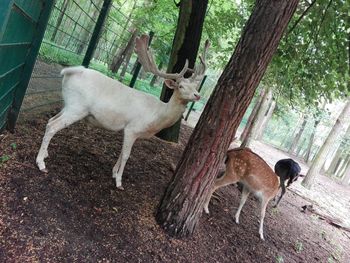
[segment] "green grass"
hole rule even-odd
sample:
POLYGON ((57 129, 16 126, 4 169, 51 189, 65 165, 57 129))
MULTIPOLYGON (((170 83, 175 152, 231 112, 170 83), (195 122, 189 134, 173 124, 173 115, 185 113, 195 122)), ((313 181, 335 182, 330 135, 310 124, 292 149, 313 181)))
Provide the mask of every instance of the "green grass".
POLYGON ((57 63, 63 65, 81 65, 83 58, 83 56, 71 52, 60 48, 56 45, 52 43, 48 42, 43 42, 40 48, 39 53, 39 58, 46 62, 51 63, 57 63))

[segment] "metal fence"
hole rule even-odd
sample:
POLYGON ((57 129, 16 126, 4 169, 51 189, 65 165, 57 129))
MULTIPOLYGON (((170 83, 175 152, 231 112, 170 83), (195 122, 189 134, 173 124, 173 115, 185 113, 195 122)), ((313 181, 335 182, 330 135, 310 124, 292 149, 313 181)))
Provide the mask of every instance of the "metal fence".
MULTIPOLYGON (((61 85, 61 80, 59 74, 62 66, 82 64, 90 42, 92 40, 94 29, 96 25, 103 6, 104 0, 57 0, 53 8, 40 50, 39 58, 36 63, 22 109, 23 113, 31 112, 35 113, 47 110, 47 106, 52 107, 52 104, 59 104, 61 101, 60 93, 61 85)), ((110 69, 113 61, 127 45, 133 34, 135 29, 142 28, 133 21, 132 12, 126 13, 122 6, 112 2, 109 7, 106 19, 104 23, 91 59, 90 67, 98 70, 108 75, 121 80, 126 84, 129 84, 133 70, 136 63, 136 55, 132 53, 129 59, 124 59, 117 72, 112 72, 110 69)), ((167 50, 170 54, 171 43, 165 43, 159 38, 156 35, 154 41, 157 47, 162 46, 162 50, 167 50)), ((151 81, 152 76, 142 74, 143 81, 138 80, 137 88, 142 89, 147 89, 147 85, 143 85, 146 81, 151 81)), ((161 89, 160 84, 150 90, 145 90, 158 96, 161 89)), ((144 31, 137 34, 148 33, 152 30, 142 25, 144 31)), ((157 53, 158 47, 155 51, 156 61, 162 54, 157 53)))

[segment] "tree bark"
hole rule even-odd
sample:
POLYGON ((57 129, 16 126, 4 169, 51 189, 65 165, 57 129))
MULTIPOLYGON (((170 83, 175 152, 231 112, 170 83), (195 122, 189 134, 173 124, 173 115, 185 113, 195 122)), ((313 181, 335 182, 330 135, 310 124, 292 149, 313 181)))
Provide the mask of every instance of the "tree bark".
POLYGON ((258 133, 256 137, 257 140, 261 140, 263 136, 265 130, 268 124, 268 123, 272 116, 276 105, 276 102, 272 99, 270 106, 260 126, 258 133))
POLYGON ((266 90, 263 88, 260 92, 256 99, 256 102, 250 115, 249 116, 249 117, 242 133, 240 136, 240 141, 244 141, 247 136, 250 132, 252 125, 253 122, 256 118, 257 113, 259 109, 261 106, 262 100, 265 94, 266 90))
POLYGON ((324 163, 326 158, 329 151, 332 146, 332 143, 336 140, 339 135, 339 133, 342 128, 345 118, 349 116, 350 112, 350 100, 349 98, 344 108, 336 121, 336 122, 332 128, 324 143, 316 155, 316 156, 306 176, 302 182, 302 183, 306 188, 311 189, 312 186, 315 178, 316 178, 320 171, 324 163))
MULTIPOLYGON (((200 43, 203 25, 208 3, 208 0, 182 0, 180 3, 180 11, 175 36, 173 42, 170 59, 168 65, 167 72, 172 73, 181 72, 187 58, 189 62, 189 68, 194 68, 195 63, 200 43)), ((156 135, 162 139, 174 142, 178 141, 181 122, 181 119, 172 126, 163 130, 156 135)), ((167 88, 164 84, 160 99, 165 102, 169 102, 174 90, 167 88)))
POLYGON ((254 119, 252 123, 252 126, 245 138, 241 143, 241 147, 249 147, 254 139, 256 139, 257 134, 260 128, 269 104, 270 100, 272 97, 272 92, 269 88, 265 93, 262 102, 254 119))
POLYGON ((188 143, 184 153, 176 169, 174 176, 163 197, 156 214, 157 221, 171 236, 182 237, 192 234, 202 212, 204 203, 211 188, 220 166, 226 154, 227 149, 232 139, 262 77, 276 49, 284 31, 297 6, 298 0, 282 0, 278 1, 264 0, 258 0, 241 36, 233 55, 223 72, 188 143))
POLYGON ((293 141, 289 149, 289 153, 293 153, 292 154, 296 152, 296 147, 297 149, 298 144, 303 133, 307 123, 307 117, 306 119, 303 115, 303 121, 301 125, 301 127, 293 140, 293 141))

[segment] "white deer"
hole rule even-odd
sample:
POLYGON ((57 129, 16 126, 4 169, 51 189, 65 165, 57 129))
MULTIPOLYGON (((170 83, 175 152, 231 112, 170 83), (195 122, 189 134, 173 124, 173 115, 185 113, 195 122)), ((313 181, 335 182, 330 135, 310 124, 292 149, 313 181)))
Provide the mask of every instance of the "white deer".
POLYGON ((240 204, 235 216, 236 223, 238 224, 241 211, 250 193, 252 193, 260 200, 261 204, 260 225, 259 230, 260 238, 264 241, 263 226, 266 208, 269 201, 274 197, 275 197, 279 189, 279 178, 262 158, 248 148, 235 148, 237 149, 232 149, 227 152, 226 169, 224 175, 217 179, 208 197, 204 206, 204 212, 209 213, 208 207, 212 194, 218 189, 224 186, 239 182, 243 184, 242 194, 240 204))
POLYGON ((169 127, 179 120, 186 108, 187 102, 200 100, 200 96, 197 90, 206 70, 205 55, 210 43, 206 42, 203 55, 200 59, 201 63, 189 78, 184 78, 184 74, 189 71, 187 59, 184 67, 180 73, 165 73, 158 70, 154 61, 153 55, 148 48, 149 37, 144 35, 136 39, 135 50, 145 71, 150 72, 165 79, 164 83, 170 88, 175 90, 169 102, 165 103, 146 93, 133 89, 94 70, 81 67, 72 67, 63 69, 60 73, 64 76, 62 83, 62 92, 64 103, 63 109, 55 116, 49 119, 40 149, 36 159, 36 163, 41 171, 47 172, 44 160, 48 155, 47 149, 50 141, 57 132, 86 117, 93 124, 114 131, 124 130, 124 135, 122 149, 116 164, 113 168, 112 174, 116 181, 117 188, 122 189, 122 174, 135 140, 139 138, 148 138, 165 128, 169 127))

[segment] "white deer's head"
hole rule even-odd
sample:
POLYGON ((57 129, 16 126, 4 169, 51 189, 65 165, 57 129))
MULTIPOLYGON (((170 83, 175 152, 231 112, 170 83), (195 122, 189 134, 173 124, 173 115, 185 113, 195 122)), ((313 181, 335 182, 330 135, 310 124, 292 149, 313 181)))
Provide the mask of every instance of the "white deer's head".
POLYGON ((166 73, 159 70, 154 62, 154 58, 152 52, 148 47, 149 36, 143 35, 136 39, 135 50, 138 56, 139 60, 143 67, 146 72, 150 72, 156 75, 165 79, 164 83, 165 83, 168 88, 172 89, 180 95, 181 99, 188 101, 196 101, 200 99, 200 95, 198 91, 197 91, 203 79, 205 73, 206 67, 205 59, 207 51, 209 47, 209 41, 206 41, 204 50, 202 56, 199 56, 201 63, 193 70, 188 68, 188 62, 187 58, 183 68, 180 73, 166 73), (185 73, 189 71, 193 74, 188 78, 184 77, 185 73))

